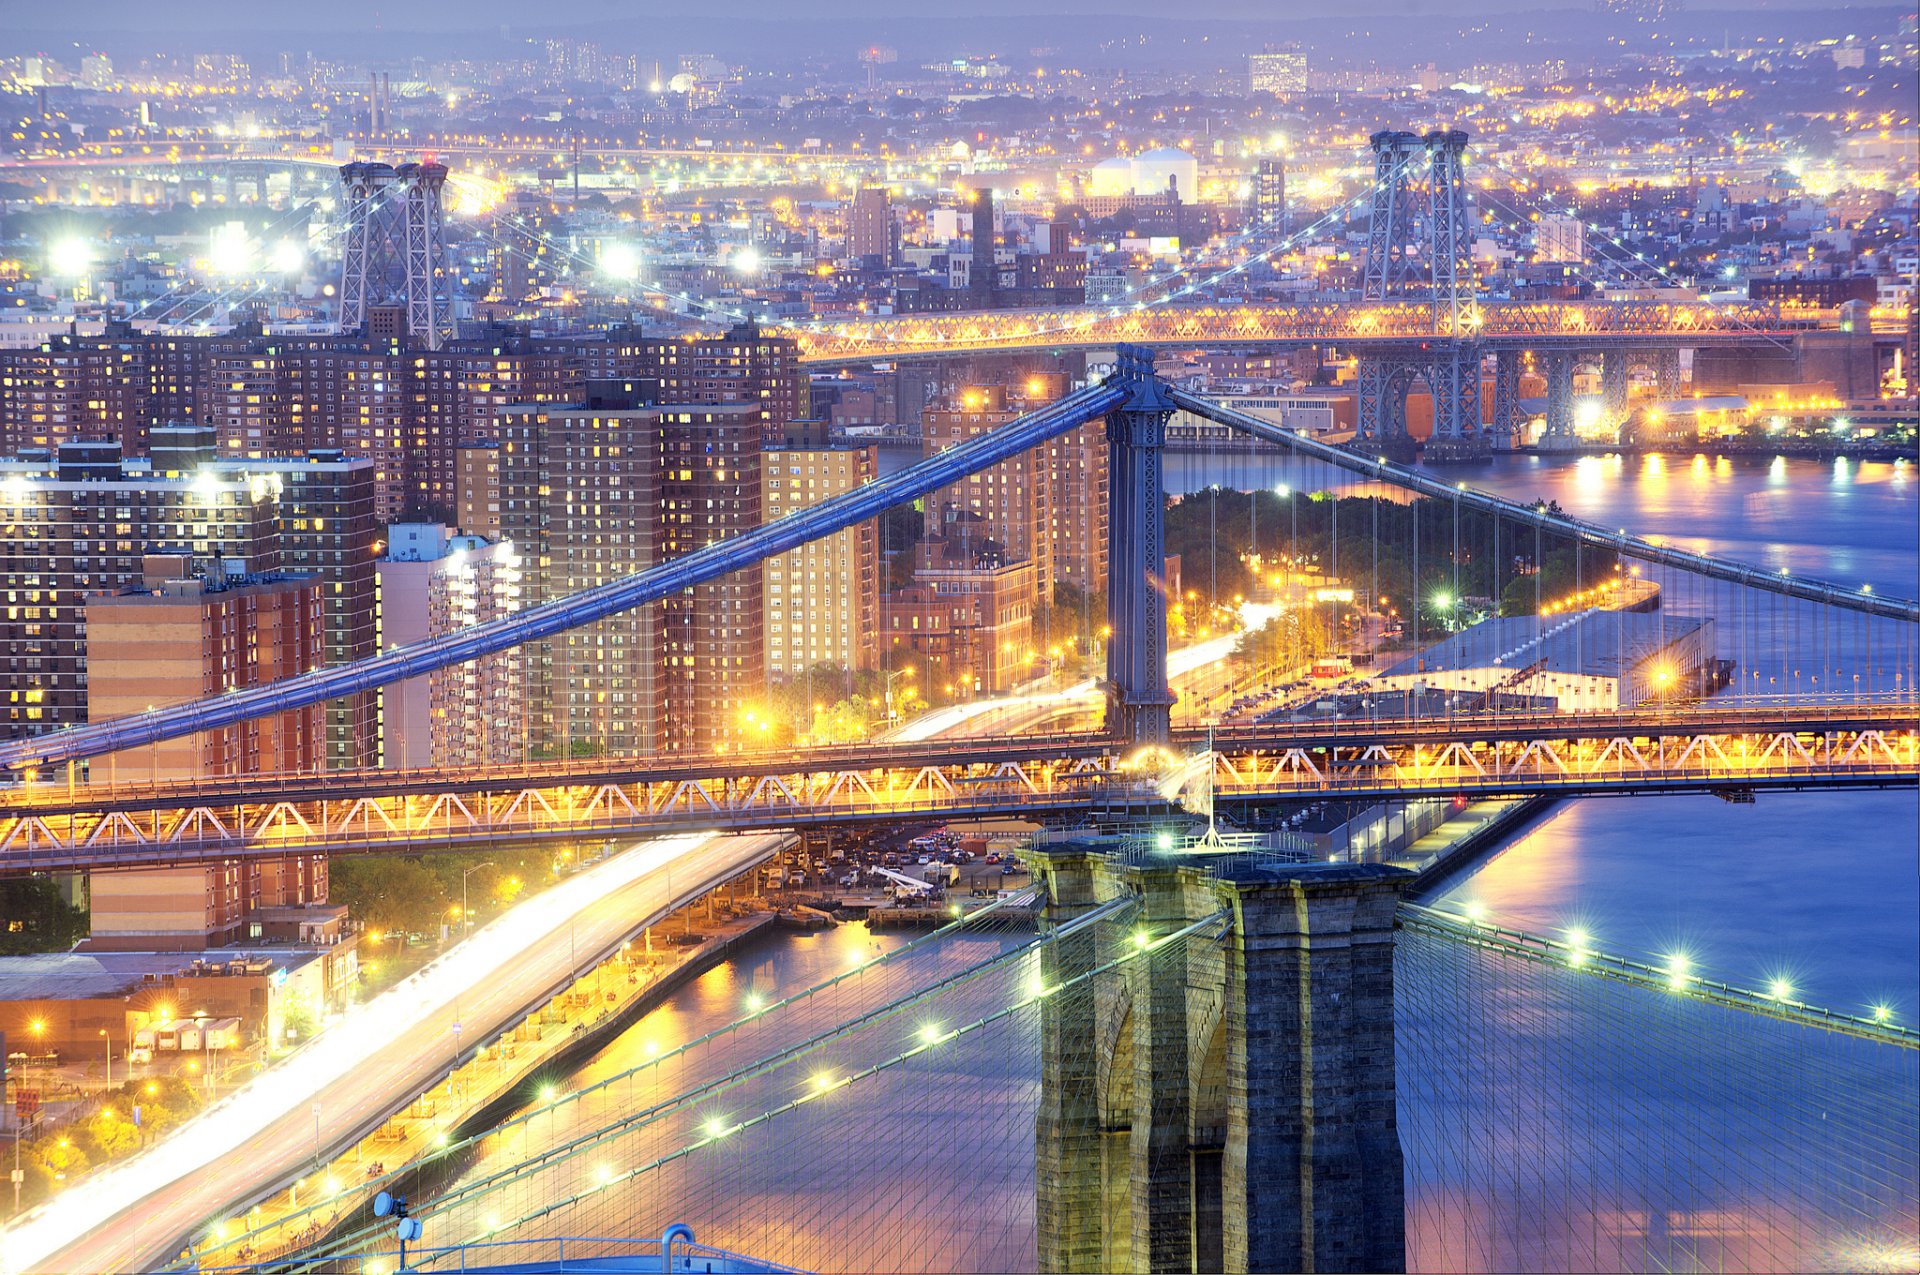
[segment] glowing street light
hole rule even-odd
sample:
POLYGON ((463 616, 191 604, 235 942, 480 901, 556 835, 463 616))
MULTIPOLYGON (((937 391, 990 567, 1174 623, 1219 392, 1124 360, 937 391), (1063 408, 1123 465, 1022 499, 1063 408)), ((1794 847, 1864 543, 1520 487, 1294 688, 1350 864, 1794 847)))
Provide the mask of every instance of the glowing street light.
POLYGON ((307 261, 306 249, 294 239, 284 239, 277 242, 272 249, 270 260, 273 272, 288 275, 298 275, 304 272, 307 261))
POLYGON ((48 249, 46 262, 49 272, 56 276, 75 278, 86 275, 92 267, 95 257, 93 244, 88 240, 76 237, 68 237, 54 242, 48 249))
POLYGON ((208 266, 213 275, 230 277, 250 274, 256 266, 255 245, 243 226, 231 224, 215 229, 209 239, 208 266))
POLYGON ((610 279, 622 282, 630 282, 638 278, 641 266, 640 254, 635 247, 626 243, 616 242, 603 245, 599 257, 599 271, 610 279))
POLYGON ((737 272, 744 275, 758 274, 763 263, 762 254, 750 244, 736 251, 731 258, 731 266, 737 272))

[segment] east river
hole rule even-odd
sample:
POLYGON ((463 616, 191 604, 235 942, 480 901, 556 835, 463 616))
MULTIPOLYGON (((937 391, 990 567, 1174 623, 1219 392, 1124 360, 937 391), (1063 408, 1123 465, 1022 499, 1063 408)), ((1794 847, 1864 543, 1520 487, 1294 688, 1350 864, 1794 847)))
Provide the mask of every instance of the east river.
MULTIPOLYGON (((1884 1123, 1910 1119, 1912 1065, 1879 1046, 1671 1003, 1639 989, 1587 991, 1522 971, 1422 972, 1408 978, 1399 1018, 1410 1261, 1417 1269, 1521 1269, 1911 1267, 1915 1130, 1884 1123), (1831 1166, 1869 1143, 1893 1152, 1859 1191, 1831 1166)), ((1880 1005, 1909 1025, 1920 1010, 1920 810, 1913 791, 1762 795, 1751 805, 1693 796, 1567 801, 1443 890, 1439 906, 1477 905, 1493 923, 1551 936, 1579 929, 1598 948, 1660 960, 1682 952, 1698 974, 1754 989, 1789 980, 1794 999, 1858 1015, 1880 1005)), ((960 1053, 928 1088, 907 1087, 832 1140, 767 1143, 758 1163, 782 1184, 750 1212, 727 1192, 626 1190, 622 1205, 536 1226, 534 1234, 656 1234, 669 1220, 689 1221, 708 1241, 831 1269, 1023 1270, 1032 1266, 1032 1113, 1037 1091, 1028 1045, 960 1053)), ((1708 553, 1908 598, 1919 594, 1920 491, 1911 465, 1675 455, 1567 460, 1515 456, 1440 473, 1520 501, 1553 500, 1567 513, 1708 553)), ((749 991, 780 996, 829 976, 878 942, 859 925, 819 934, 778 938, 697 980, 562 1084, 585 1085, 734 1019, 749 991)), ((1169 490, 1345 487, 1338 475, 1272 455, 1170 455, 1169 490)), ((464 1181, 517 1160, 530 1146, 520 1137, 484 1151, 464 1181)), ((554 1115, 541 1138, 580 1132, 592 1121, 554 1115)), ((728 1163, 730 1191, 757 1190, 745 1160, 728 1163)), ((1770 617, 1757 608, 1744 621, 1757 631, 1770 617)), ((1723 622, 1723 654, 1737 640, 1723 622)))

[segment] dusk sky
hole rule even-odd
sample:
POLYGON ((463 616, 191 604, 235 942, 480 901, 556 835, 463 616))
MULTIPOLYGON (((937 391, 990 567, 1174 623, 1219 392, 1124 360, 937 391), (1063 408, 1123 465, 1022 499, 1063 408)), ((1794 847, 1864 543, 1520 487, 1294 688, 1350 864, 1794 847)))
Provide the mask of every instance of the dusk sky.
MULTIPOLYGON (((84 29, 104 37, 116 30, 145 31, 160 28, 203 31, 234 30, 340 31, 344 28, 470 31, 504 23, 515 27, 637 22, 688 17, 687 6, 619 0, 556 0, 534 7, 511 0, 401 4, 388 0, 341 0, 333 4, 252 3, 247 0, 181 0, 158 7, 146 0, 95 0, 69 9, 84 29)), ((1180 6, 1177 15, 1159 0, 969 0, 965 4, 942 6, 935 20, 982 16, 1011 19, 1005 34, 1016 35, 1018 20, 1063 16, 1287 21, 1314 16, 1427 13, 1466 14, 1591 8, 1590 4, 1527 0, 1471 0, 1467 3, 1434 3, 1430 0, 1357 0, 1351 4, 1320 0, 1275 4, 1260 0, 1207 0, 1180 6)), ((925 21, 928 15, 907 15, 892 0, 814 0, 800 9, 786 0, 729 0, 699 7, 699 16, 803 23, 817 19, 849 19, 880 22, 925 21)), ((1829 0, 1793 0, 1789 3, 1733 3, 1698 0, 1691 10, 1740 11, 1862 8, 1829 0)), ((53 15, 29 7, 23 0, 5 0, 0 9, 23 27, 54 29, 53 15)))

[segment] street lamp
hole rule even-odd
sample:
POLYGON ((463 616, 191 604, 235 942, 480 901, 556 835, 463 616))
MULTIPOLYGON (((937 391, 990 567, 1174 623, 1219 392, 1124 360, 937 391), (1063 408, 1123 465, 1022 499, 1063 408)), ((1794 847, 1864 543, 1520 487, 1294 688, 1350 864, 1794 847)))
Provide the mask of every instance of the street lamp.
POLYGON ((111 1089, 112 1085, 111 1052, 111 1036, 106 1028, 99 1028, 97 1034, 102 1038, 105 1067, 105 1080, 106 1088, 111 1089))
POLYGON ((471 914, 468 905, 468 879, 471 872, 495 865, 489 861, 478 865, 474 865, 462 871, 462 902, 461 909, 463 925, 463 936, 471 932, 471 914))
POLYGON ((885 683, 884 694, 884 704, 887 720, 892 721, 896 715, 894 707, 893 688, 894 679, 902 677, 912 679, 915 673, 915 666, 909 665, 901 669, 883 673, 885 683))

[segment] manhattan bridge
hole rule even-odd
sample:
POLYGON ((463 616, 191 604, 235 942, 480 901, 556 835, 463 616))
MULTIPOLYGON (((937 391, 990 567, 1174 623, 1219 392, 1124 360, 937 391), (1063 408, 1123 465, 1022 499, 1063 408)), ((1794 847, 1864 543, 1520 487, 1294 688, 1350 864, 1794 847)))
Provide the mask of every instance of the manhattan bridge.
MULTIPOLYGON (((1183 274, 1129 307, 835 321, 794 329, 809 361, 832 364, 986 351, 1113 349, 1112 371, 1038 409, 841 496, 612 583, 482 625, 278 683, 0 746, 19 782, 0 796, 0 867, 14 872, 316 853, 371 854, 654 837, 669 884, 635 933, 775 854, 766 838, 727 836, 693 868, 678 848, 729 835, 1018 818, 1035 824, 1031 888, 747 1009, 721 1028, 568 1093, 544 1093, 489 1125, 255 1227, 245 1209, 285 1180, 236 1181, 224 1203, 143 1217, 134 1264, 391 1273, 395 1226, 371 1209, 375 1192, 407 1193, 423 1236, 404 1259, 415 1269, 577 1268, 1044 1270, 1906 1269, 1920 1225, 1920 1034, 1887 1015, 1805 1004, 1783 983, 1752 989, 1712 979, 1683 959, 1613 951, 1581 929, 1536 934, 1424 905, 1418 876, 1377 862, 1311 862, 1281 824, 1305 803, 1703 793, 1742 803, 1782 791, 1907 788, 1920 780, 1920 602, 1705 554, 1446 481, 1406 463, 1405 395, 1419 381, 1435 394, 1434 455, 1469 456, 1509 441, 1523 356, 1546 363, 1548 440, 1570 435, 1574 368, 1598 360, 1604 400, 1619 408, 1634 366, 1677 379, 1680 350, 1790 340, 1832 317, 1684 302, 1507 303, 1476 297, 1469 257, 1463 133, 1376 135, 1363 302, 1265 308, 1190 301, 1208 280, 1183 274), (1104 428, 1109 460, 1105 668, 1073 710, 989 735, 900 734, 870 743, 708 757, 597 757, 466 769, 274 775, 162 785, 78 772, 82 762, 446 669, 616 616, 882 514, 1091 424, 1104 428), (1319 477, 1287 506, 1286 544, 1315 547, 1358 665, 1383 656, 1396 598, 1415 650, 1444 637, 1498 675, 1468 692, 1381 698, 1343 717, 1204 723, 1182 708, 1165 588, 1167 423, 1181 412, 1278 449, 1319 477), (1360 360, 1360 432, 1335 448, 1170 383, 1155 371, 1154 347, 1335 345, 1360 360), (1566 635, 1645 693, 1600 704, 1537 694, 1546 648, 1566 635), (1542 589, 1541 562, 1560 553, 1581 600, 1631 593, 1639 622, 1589 631, 1542 589), (1456 631, 1420 594, 1438 580, 1448 593, 1527 602, 1496 634, 1456 631), (837 1187, 834 1165, 886 1163, 882 1189, 837 1187), (1669 664, 1683 639, 1701 658, 1669 664), (1487 359, 1495 403, 1479 403, 1487 359)), ((303 1137, 304 1100, 284 1113, 288 1138, 303 1137)))

